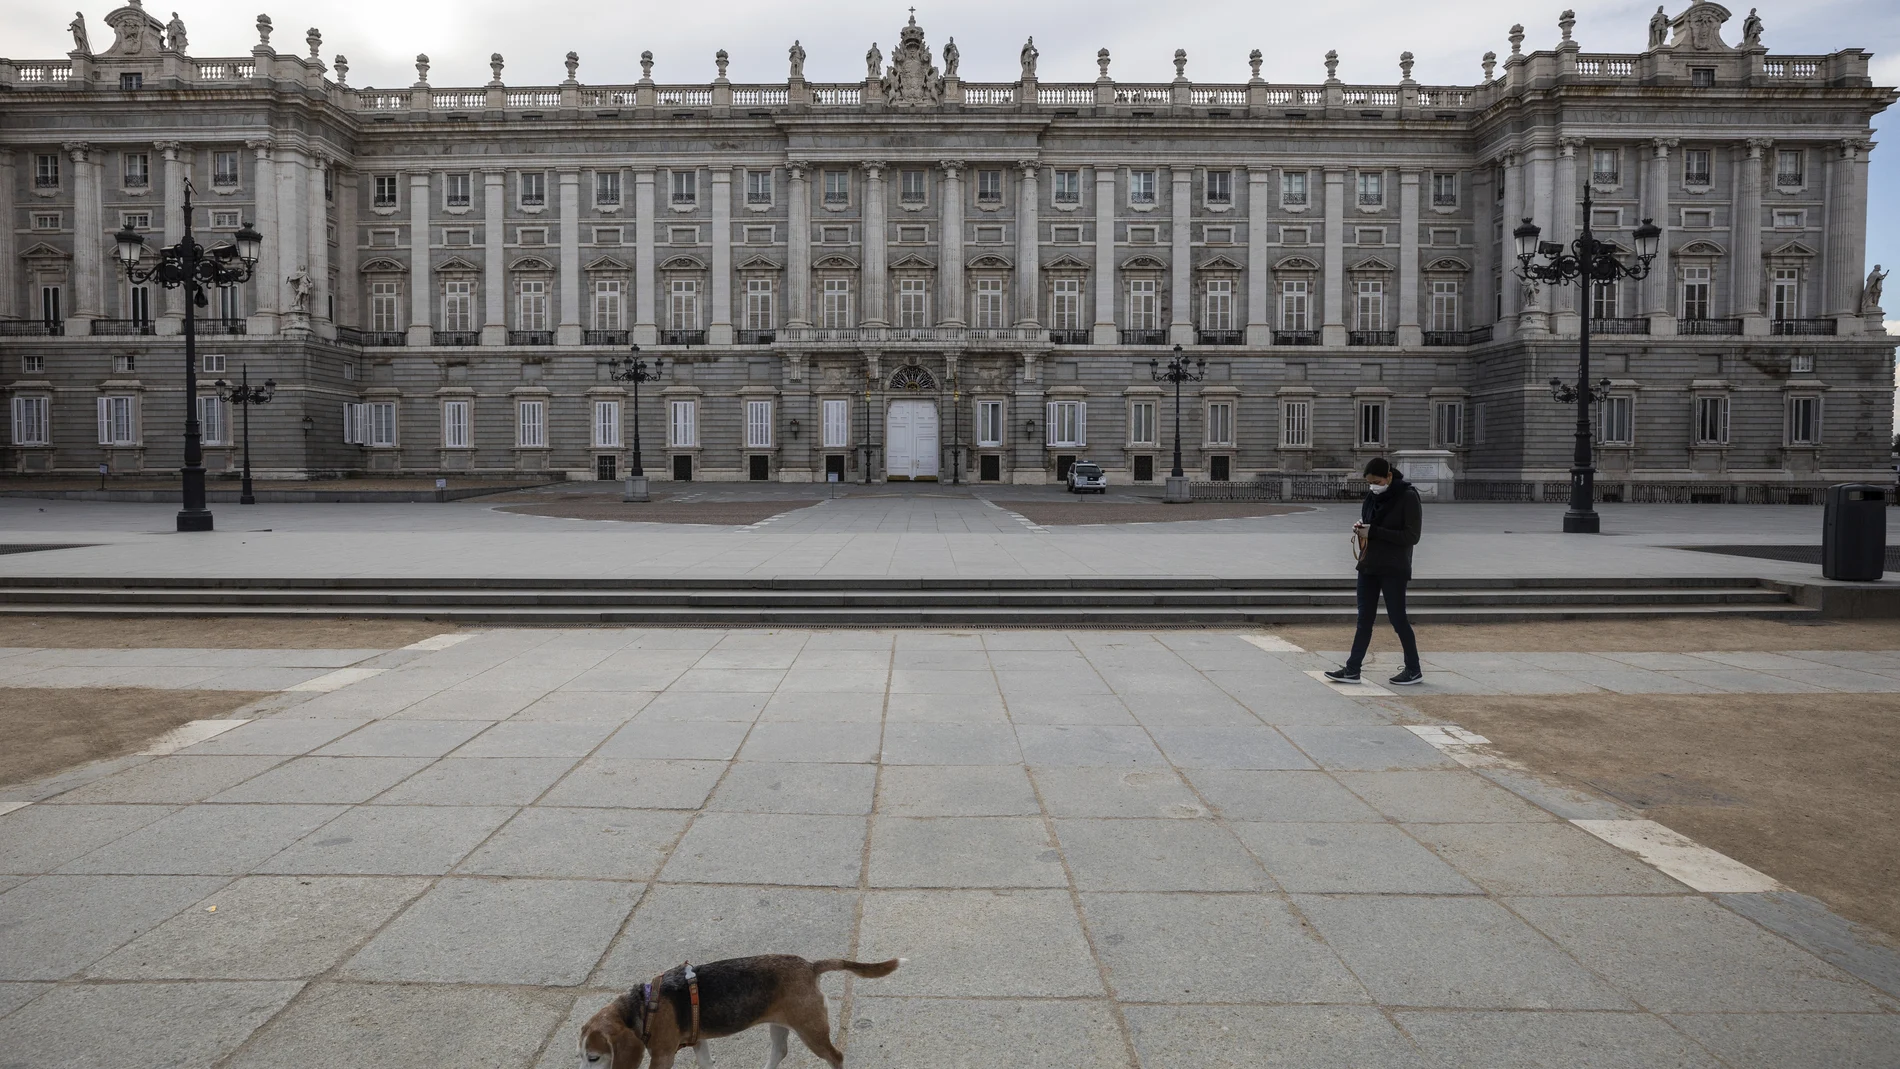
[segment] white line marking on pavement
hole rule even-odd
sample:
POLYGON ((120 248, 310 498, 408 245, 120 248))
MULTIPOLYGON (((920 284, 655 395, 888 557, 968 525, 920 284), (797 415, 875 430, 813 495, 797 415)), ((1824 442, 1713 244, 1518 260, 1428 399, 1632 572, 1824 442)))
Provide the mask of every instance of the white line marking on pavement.
POLYGON ((286 688, 290 692, 331 692, 382 674, 386 669, 342 668, 286 688))
POLYGON ((1612 845, 1635 855, 1666 874, 1699 892, 1710 893, 1746 893, 1784 891, 1786 887, 1769 876, 1696 842, 1654 821, 1630 820, 1574 819, 1572 823, 1612 845))
POLYGON ((1376 684, 1364 681, 1357 683, 1339 683, 1326 679, 1323 670, 1308 670, 1305 674, 1339 693, 1351 696, 1391 696, 1393 692, 1376 684))
POLYGON ((1272 634, 1257 635, 1253 634, 1242 634, 1237 636, 1241 640, 1257 647, 1264 651, 1275 653, 1281 652, 1302 653, 1307 652, 1302 648, 1272 634))
POLYGON ((1523 769, 1523 765, 1504 757, 1489 749, 1490 739, 1454 725, 1406 725, 1406 729, 1466 767, 1475 768, 1500 768, 1523 769))
POLYGON ((1046 533, 1046 528, 1016 511, 1009 509, 986 497, 978 497, 988 507, 1002 511, 1015 520, 1027 530, 1038 533, 1046 533))
POLYGON ((429 637, 401 648, 412 651, 437 651, 444 650, 474 637, 477 632, 469 631, 446 633, 429 637))
POLYGON ((231 719, 208 719, 191 721, 158 737, 145 748, 135 753, 139 756, 156 756, 167 755, 187 747, 207 740, 251 721, 248 717, 231 719))
POLYGON ((32 803, 29 801, 17 801, 11 802, 0 803, 0 816, 24 808, 32 803))

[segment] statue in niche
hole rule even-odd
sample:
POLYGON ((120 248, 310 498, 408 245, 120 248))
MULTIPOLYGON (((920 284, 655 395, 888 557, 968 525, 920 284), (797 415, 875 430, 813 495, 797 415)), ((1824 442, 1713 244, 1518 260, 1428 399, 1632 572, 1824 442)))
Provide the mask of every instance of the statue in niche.
POLYGON ((1664 47, 1667 39, 1670 23, 1663 6, 1659 6, 1649 22, 1649 49, 1654 50, 1664 47))
POLYGON ((1036 67, 1039 54, 1033 43, 1033 35, 1027 39, 1019 55, 1023 80, 1033 80, 1036 76, 1036 67))
POLYGON ((166 27, 167 41, 167 46, 172 52, 185 53, 187 46, 187 30, 177 12, 172 12, 170 20, 166 27))
POLYGON ((1883 271, 1880 264, 1876 264, 1870 272, 1865 282, 1860 308, 1863 313, 1882 311, 1881 304, 1882 291, 1888 272, 1883 271))
POLYGON ((789 79, 795 81, 803 81, 803 69, 807 54, 798 40, 795 40, 788 53, 790 66, 789 79))
POLYGON ((74 52, 84 55, 92 55, 84 20, 83 12, 76 12, 75 17, 69 25, 69 30, 72 34, 74 39, 74 52))
POLYGON ((1744 21, 1742 30, 1744 47, 1754 48, 1760 46, 1763 29, 1763 23, 1757 12, 1757 8, 1751 8, 1749 14, 1744 21))
POLYGON ((309 314, 314 291, 314 280, 306 267, 300 266, 296 272, 287 277, 286 281, 291 290, 293 312, 301 314, 309 314))
POLYGON ((883 56, 875 41, 867 52, 865 57, 867 65, 867 80, 877 80, 880 76, 883 56))
POLYGON ((958 78, 958 68, 960 61, 960 51, 951 36, 943 49, 944 73, 946 79, 958 78))
POLYGON ((891 53, 891 63, 881 82, 888 104, 910 106, 938 103, 941 99, 942 78, 932 60, 923 29, 917 25, 913 14, 909 23, 901 32, 900 40, 891 53))

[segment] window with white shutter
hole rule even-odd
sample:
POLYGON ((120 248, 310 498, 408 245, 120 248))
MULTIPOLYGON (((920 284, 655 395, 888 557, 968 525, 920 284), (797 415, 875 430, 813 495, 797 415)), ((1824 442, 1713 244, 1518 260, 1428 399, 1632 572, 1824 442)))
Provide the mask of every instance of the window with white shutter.
POLYGON ((356 403, 347 403, 342 406, 343 440, 346 444, 367 444, 365 429, 366 424, 365 405, 356 403))
POLYGON ((983 446, 998 446, 1002 445, 1003 429, 1003 401, 983 401, 978 403, 978 445, 983 446))
POLYGON ((377 447, 394 447, 396 443, 396 406, 394 402, 375 402, 364 406, 367 411, 368 435, 367 444, 377 447))
POLYGON ((1086 403, 1074 401, 1056 401, 1047 403, 1047 433, 1046 444, 1052 447, 1080 447, 1086 445, 1086 403))
POLYGON ((471 403, 464 400, 445 401, 442 408, 443 444, 445 448, 457 449, 468 448, 470 444, 470 413, 471 403))
POLYGON ((849 442, 849 401, 842 399, 829 399, 822 402, 822 446, 829 448, 846 447, 849 442))
POLYGON ((1230 402, 1212 402, 1207 405, 1206 418, 1206 443, 1210 445, 1232 445, 1234 440, 1234 405, 1230 402))
POLYGON ((519 447, 537 448, 546 446, 545 401, 519 401, 518 406, 518 443, 519 447))
POLYGON ((621 444, 621 401, 603 401, 595 402, 594 411, 594 444, 596 448, 619 448, 621 444))
POLYGON ((671 403, 669 444, 676 448, 691 448, 697 446, 696 421, 696 402, 689 400, 676 400, 671 403))
POLYGON ((16 445, 29 446, 50 444, 49 417, 50 399, 46 397, 14 397, 12 401, 12 442, 16 445))
POLYGON ((1285 401, 1283 405, 1283 446, 1304 447, 1310 445, 1310 401, 1285 401))
POLYGON ((763 400, 746 401, 746 435, 745 446, 749 449, 762 449, 771 448, 773 427, 772 402, 763 400))
POLYGON ((225 405, 216 395, 198 397, 198 416, 200 427, 201 443, 205 445, 229 445, 225 405))
POLYGON ((98 398, 99 442, 103 445, 128 446, 137 444, 138 436, 136 422, 136 399, 131 396, 107 396, 98 398))

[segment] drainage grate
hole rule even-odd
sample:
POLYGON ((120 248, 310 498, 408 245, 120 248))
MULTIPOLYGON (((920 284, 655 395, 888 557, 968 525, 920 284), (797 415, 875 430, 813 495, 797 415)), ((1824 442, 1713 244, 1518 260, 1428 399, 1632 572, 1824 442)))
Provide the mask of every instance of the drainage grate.
MULTIPOLYGON (((1822 563, 1822 546, 1781 545, 1732 545, 1728 546, 1685 546, 1673 547, 1694 551, 1818 565, 1822 563)), ((1885 565, 1888 570, 1900 570, 1900 547, 1889 546, 1885 550, 1885 565)))
POLYGON ((0 543, 0 555, 78 548, 89 548, 95 544, 44 544, 22 543, 0 543))

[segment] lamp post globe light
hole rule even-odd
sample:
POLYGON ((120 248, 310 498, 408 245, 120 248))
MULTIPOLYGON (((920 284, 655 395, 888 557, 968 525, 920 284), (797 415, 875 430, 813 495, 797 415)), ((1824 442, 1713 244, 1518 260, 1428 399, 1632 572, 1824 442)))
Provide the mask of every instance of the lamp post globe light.
POLYGON ((1617 259, 1615 247, 1595 239, 1591 229, 1592 203, 1590 187, 1586 184, 1582 204, 1583 229, 1580 237, 1567 248, 1561 243, 1539 241, 1541 230, 1528 216, 1513 232, 1518 263, 1515 273, 1527 282, 1561 285, 1573 281, 1580 282, 1580 317, 1579 366, 1575 386, 1556 378, 1550 380, 1553 399, 1561 404, 1576 404, 1575 440, 1571 473, 1571 497, 1563 522, 1564 533, 1599 533, 1600 517, 1594 508, 1594 468, 1590 405, 1604 399, 1610 380, 1590 381, 1591 316, 1595 284, 1646 278, 1658 250, 1660 230, 1649 217, 1632 233, 1636 246, 1636 263, 1626 264, 1617 259))
POLYGON ((241 368, 240 383, 234 386, 221 378, 214 383, 220 401, 242 407, 242 432, 243 472, 240 504, 255 504, 252 476, 249 433, 249 412, 252 406, 270 403, 274 395, 275 381, 268 378, 260 387, 250 387, 248 381, 248 364, 241 368))
POLYGON ((633 386, 633 430, 631 460, 623 491, 623 502, 647 502, 649 498, 648 481, 644 472, 641 449, 640 404, 639 388, 642 383, 657 379, 663 367, 663 361, 656 357, 650 365, 639 357, 640 349, 638 343, 630 346, 630 355, 623 360, 612 360, 608 362, 610 377, 613 381, 630 382, 633 386))
MULTIPOLYGON (((252 278, 263 238, 246 222, 234 236, 234 244, 208 249, 196 242, 192 230, 192 186, 188 181, 184 187, 183 235, 177 244, 158 250, 158 260, 146 269, 139 267, 145 251, 144 239, 128 225, 115 235, 118 257, 133 283, 154 282, 166 288, 182 288, 186 294, 183 328, 185 343, 185 427, 182 477, 182 507, 175 520, 179 532, 212 531, 214 518, 206 506, 206 489, 197 401, 196 309, 208 306, 207 289, 239 285, 252 278)), ((249 494, 248 458, 245 495, 249 494)))
POLYGON ((1151 359, 1151 375, 1154 381, 1171 382, 1174 386, 1174 433, 1172 467, 1164 486, 1163 503, 1188 503, 1191 499, 1189 484, 1183 469, 1181 441, 1181 387, 1184 382, 1204 380, 1206 361, 1204 357, 1195 359, 1192 369, 1181 345, 1176 344, 1173 349, 1174 356, 1164 368, 1157 360, 1151 359))

